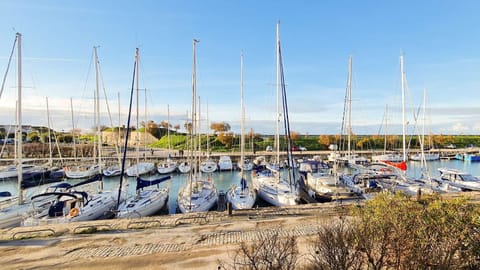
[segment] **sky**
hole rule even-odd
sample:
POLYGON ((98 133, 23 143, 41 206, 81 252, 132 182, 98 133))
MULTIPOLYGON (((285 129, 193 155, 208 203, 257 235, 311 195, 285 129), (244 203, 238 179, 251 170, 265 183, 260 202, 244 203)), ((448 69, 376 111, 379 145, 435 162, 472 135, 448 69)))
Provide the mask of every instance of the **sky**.
MULTIPOLYGON (((4 76, 16 32, 22 33, 23 124, 48 126, 46 98, 49 104, 50 126, 56 130, 70 131, 74 125, 87 133, 93 126, 95 78, 93 63, 93 46, 97 47, 100 66, 102 125, 110 126, 107 102, 114 127, 120 123, 125 126, 132 79, 135 49, 140 48, 139 80, 141 89, 139 99, 140 120, 166 121, 169 114, 171 124, 183 126, 192 102, 192 39, 199 39, 197 46, 197 92, 200 97, 202 126, 205 132, 208 122, 228 122, 234 132, 239 132, 241 119, 240 96, 240 53, 244 52, 245 127, 261 134, 273 134, 276 104, 275 24, 280 20, 280 34, 291 130, 304 134, 339 134, 342 125, 349 56, 353 57, 352 108, 352 131, 356 134, 401 134, 401 100, 400 53, 404 54, 407 83, 406 100, 406 125, 409 134, 421 132, 421 123, 425 121, 427 133, 437 134, 480 134, 480 2, 467 0, 383 1, 326 0, 322 1, 191 0, 163 1, 90 0, 80 1, 46 0, 5 0, 0 3, 0 75, 4 76), (424 88, 427 92, 426 116, 413 117, 422 105, 424 88), (73 124, 70 100, 73 104, 73 124)), ((15 124, 16 76, 16 60, 7 75, 5 90, 0 98, 0 124, 15 124)))

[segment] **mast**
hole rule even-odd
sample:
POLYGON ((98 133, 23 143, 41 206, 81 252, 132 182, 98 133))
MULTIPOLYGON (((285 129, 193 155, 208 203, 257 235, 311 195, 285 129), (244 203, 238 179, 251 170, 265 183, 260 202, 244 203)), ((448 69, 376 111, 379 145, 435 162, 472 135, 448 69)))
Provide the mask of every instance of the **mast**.
POLYGON ((138 69, 140 57, 139 52, 139 48, 136 48, 136 57, 135 74, 135 78, 136 98, 136 141, 135 139, 136 145, 136 162, 137 160, 136 174, 137 178, 139 175, 139 165, 140 161, 139 154, 139 130, 138 132, 139 124, 139 90, 138 73, 138 69))
POLYGON ((425 136, 426 108, 426 88, 424 88, 423 97, 423 108, 422 112, 423 116, 422 123, 422 127, 421 146, 421 166, 426 172, 426 167, 425 148, 425 136))
POLYGON ((18 53, 17 62, 17 67, 18 71, 17 72, 18 80, 17 85, 18 89, 17 96, 17 124, 16 137, 17 145, 16 143, 17 149, 17 160, 18 182, 18 191, 19 189, 18 201, 19 205, 23 203, 23 192, 21 184, 23 181, 23 173, 22 162, 23 164, 22 155, 23 155, 22 150, 22 139, 23 141, 22 132, 22 110, 21 106, 22 102, 22 73, 21 50, 21 33, 16 33, 17 43, 17 55, 18 53))
MULTIPOLYGON (((241 178, 245 177, 244 176, 244 168, 245 164, 244 160, 245 144, 245 129, 244 125, 245 119, 244 96, 244 92, 243 73, 243 62, 244 58, 243 51, 241 52, 240 61, 240 83, 241 109, 241 153, 240 162, 241 178)), ((243 190, 243 185, 242 188, 243 190)))
MULTIPOLYGON (((100 100, 99 87, 99 73, 98 62, 97 47, 94 47, 94 52, 95 74, 95 96, 94 100, 95 108, 95 117, 96 135, 96 143, 98 154, 97 158, 98 158, 97 162, 99 167, 98 172, 99 173, 103 172, 102 171, 102 164, 101 160, 102 156, 101 149, 101 141, 100 118, 100 103, 99 98, 100 100)), ((99 181, 100 185, 101 189, 103 185, 103 181, 99 181)))
POLYGON ((48 135, 49 145, 49 160, 48 162, 50 167, 51 166, 53 165, 53 160, 52 155, 53 157, 52 151, 51 136, 51 132, 50 119, 49 108, 48 97, 46 97, 46 101, 47 115, 48 135))
POLYGON ((75 132, 74 111, 73 113, 73 102, 71 97, 70 100, 71 110, 72 128, 72 133, 73 143, 74 159, 76 163, 77 156, 76 149, 75 132))
POLYGON ((199 95, 198 98, 198 106, 197 111, 198 109, 197 120, 197 130, 198 140, 198 144, 197 148, 198 154, 196 157, 198 166, 200 165, 201 147, 201 108, 201 99, 199 95))
POLYGON ((347 139, 348 137, 347 156, 349 159, 351 155, 351 138, 352 128, 351 124, 352 110, 352 106, 351 108, 352 102, 352 56, 349 57, 348 78, 347 86, 348 90, 348 128, 347 130, 348 134, 347 139))
POLYGON ((136 55, 134 65, 134 72, 132 80, 130 95, 129 102, 129 109, 127 118, 127 122, 125 138, 121 168, 120 181, 118 194, 117 198, 117 202, 116 209, 118 209, 120 203, 121 197, 122 188, 123 184, 125 168, 125 164, 127 151, 129 135, 130 124, 131 118, 132 105, 133 101, 134 83, 136 76, 138 55, 138 47, 136 50, 136 55))
POLYGON ((117 146, 120 147, 120 134, 121 118, 121 114, 120 97, 120 92, 117 93, 118 105, 118 133, 117 142, 117 146))
POLYGON ((276 87, 277 92, 276 105, 276 117, 275 119, 276 123, 275 138, 276 160, 276 164, 279 165, 280 157, 279 159, 280 151, 279 131, 280 119, 280 115, 279 106, 280 98, 281 84, 280 79, 281 81, 280 66, 280 52, 279 54, 280 48, 280 21, 278 21, 276 27, 276 87))
POLYGON ((386 154, 387 146, 387 136, 388 120, 388 104, 386 104, 385 111, 385 127, 384 144, 384 153, 382 154, 386 154))
POLYGON ((207 107, 206 110, 206 114, 207 128, 207 132, 206 136, 207 140, 207 158, 211 157, 210 156, 210 149, 209 151, 210 146, 208 145, 210 145, 209 140, 209 132, 210 128, 209 121, 209 116, 208 111, 209 113, 208 100, 206 106, 207 107))
MULTIPOLYGON (((144 117, 145 115, 144 126, 143 140, 144 146, 144 153, 147 149, 147 125, 148 127, 147 118, 147 90, 145 87, 144 92, 144 117)), ((144 155, 144 161, 146 161, 146 155, 144 155)))
POLYGON ((167 103, 167 132, 168 148, 168 154, 170 155, 171 148, 170 137, 170 119, 169 106, 167 103))
MULTIPOLYGON (((191 151, 192 155, 193 155, 195 148, 196 150, 194 136, 193 134, 196 130, 196 44, 200 41, 196 39, 193 39, 193 50, 192 83, 192 127, 191 131, 192 135, 192 141, 191 139, 192 146, 191 151)), ((197 160, 198 159, 194 159, 195 164, 191 164, 193 165, 192 171, 191 169, 189 174, 190 182, 190 191, 189 198, 190 196, 189 204, 189 208, 191 211, 192 204, 191 200, 193 188, 192 184, 193 177, 197 175, 197 170, 199 170, 199 164, 196 164, 197 160)))
POLYGON ((402 141, 403 157, 403 161, 406 161, 406 144, 405 123, 406 125, 405 118, 405 76, 404 63, 403 52, 400 56, 401 74, 401 80, 402 100, 402 141))

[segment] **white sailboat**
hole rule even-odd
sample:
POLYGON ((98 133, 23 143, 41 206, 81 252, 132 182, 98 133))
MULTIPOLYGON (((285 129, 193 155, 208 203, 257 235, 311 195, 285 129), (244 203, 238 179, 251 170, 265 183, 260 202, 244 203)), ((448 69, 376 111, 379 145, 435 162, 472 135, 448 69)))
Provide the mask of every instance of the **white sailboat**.
MULTIPOLYGON (((283 69, 283 65, 281 56, 280 35, 279 30, 280 24, 278 21, 276 32, 277 75, 277 111, 279 107, 280 95, 282 96, 283 112, 284 123, 286 127, 287 134, 285 134, 288 143, 287 147, 288 165, 288 171, 286 177, 277 170, 275 166, 271 166, 265 170, 254 175, 252 180, 254 188, 257 190, 257 195, 267 202, 276 206, 293 205, 297 204, 299 199, 291 150, 292 150, 291 137, 290 139, 289 128, 288 113, 286 103, 286 96, 283 69)), ((280 113, 277 113, 276 149, 277 153, 277 165, 279 160, 279 143, 278 124, 280 121, 280 113)))
POLYGON ((92 220, 112 216, 117 203, 117 193, 112 191, 103 190, 102 173, 98 173, 102 171, 102 156, 100 122, 100 105, 99 82, 99 63, 97 53, 97 47, 94 47, 94 55, 96 79, 95 98, 95 117, 94 121, 96 129, 96 140, 98 145, 95 150, 95 154, 98 163, 92 167, 98 168, 97 173, 78 184, 69 188, 68 192, 54 192, 53 194, 45 193, 32 197, 32 201, 39 198, 52 197, 56 197, 55 202, 50 205, 48 211, 36 211, 36 214, 26 219, 24 224, 29 226, 34 225, 92 220), (82 187, 87 184, 97 184, 97 192, 93 191, 81 190, 73 189, 73 187, 82 187))
POLYGON ((375 155, 372 156, 372 162, 384 162, 396 167, 402 170, 402 171, 406 171, 407 167, 406 163, 407 159, 406 146, 406 131, 405 108, 405 86, 406 82, 405 73, 403 53, 400 56, 401 84, 402 102, 402 154, 390 153, 389 154, 375 155))
POLYGON ((193 41, 193 61, 192 84, 192 129, 190 133, 191 145, 189 156, 190 160, 192 160, 190 164, 196 163, 198 166, 194 166, 190 172, 186 184, 180 188, 177 199, 177 205, 182 213, 199 212, 208 211, 214 206, 218 199, 217 190, 211 178, 204 178, 199 170, 199 158, 198 156, 200 145, 198 142, 198 147, 195 147, 194 133, 198 133, 199 124, 199 120, 197 117, 197 105, 196 98, 197 94, 196 89, 196 45, 199 41, 195 39, 193 41), (198 153, 194 156, 195 150, 198 153))
MULTIPOLYGON (((209 132, 207 128, 207 158, 200 163, 200 171, 204 173, 212 173, 216 171, 219 168, 217 162, 214 161, 210 156, 210 145, 209 132)), ((207 126, 208 124, 208 102, 207 104, 207 126)))
MULTIPOLYGON (((136 194, 117 206, 117 218, 128 218, 143 217, 155 214, 166 205, 168 199, 169 191, 168 187, 161 188, 159 184, 171 178, 172 177, 168 176, 156 179, 143 179, 138 176, 136 180, 137 183, 136 188, 136 194)), ((123 181, 123 173, 125 166, 125 162, 128 138, 128 128, 127 129, 125 144, 122 163, 121 176, 123 181)), ((137 47, 135 62, 135 75, 138 70, 138 58, 139 55, 137 47)), ((131 101, 130 104, 127 123, 127 127, 130 126, 131 114, 131 101)), ((133 96, 133 84, 132 82, 131 99, 133 96)), ((134 80, 139 78, 134 76, 134 80)), ((121 188, 118 193, 121 194, 121 188)))
POLYGON ((439 153, 427 152, 425 152, 425 133, 426 111, 425 113, 426 107, 426 89, 424 89, 423 106, 423 114, 422 129, 422 133, 420 139, 421 152, 410 155, 410 160, 415 161, 420 161, 422 162, 438 160, 440 159, 440 157, 439 153))
POLYGON ((157 165, 157 169, 158 173, 163 174, 167 174, 172 173, 176 170, 178 165, 176 161, 171 159, 170 156, 171 147, 170 140, 170 132, 169 111, 169 107, 167 104, 167 130, 168 150, 168 155, 167 159, 161 162, 157 165))
POLYGON ((119 151, 120 139, 121 135, 120 134, 121 121, 120 112, 120 91, 118 94, 118 127, 117 142, 115 145, 116 154, 118 159, 118 165, 112 165, 108 167, 103 169, 103 175, 106 177, 110 177, 117 176, 121 175, 121 163, 122 163, 119 151))
MULTIPOLYGON (((256 193, 253 188, 249 188, 247 183, 244 166, 239 166, 240 170, 240 185, 232 185, 226 194, 228 202, 231 204, 233 209, 247 209, 252 208, 256 200, 256 193)), ((241 120, 241 141, 240 145, 241 153, 240 160, 239 164, 244 165, 245 163, 245 115, 243 83, 243 52, 241 55, 241 120)))
MULTIPOLYGON (((23 163, 23 155, 22 148, 23 150, 22 125, 22 64, 21 41, 22 37, 21 33, 16 33, 15 42, 17 46, 17 88, 16 125, 15 137, 16 145, 16 167, 14 171, 17 175, 18 183, 17 181, 18 192, 18 196, 9 196, 8 203, 6 199, 0 210, 0 228, 6 228, 20 225, 25 215, 31 214, 32 212, 30 201, 24 200, 24 196, 22 184, 23 183, 24 169, 27 169, 23 163)), ((50 200, 42 200, 39 205, 39 209, 47 209, 50 204, 50 200)), ((13 54, 13 50, 9 60, 11 61, 13 54)))
MULTIPOLYGON (((139 94, 138 65, 137 63, 136 71, 135 75, 136 75, 136 128, 136 136, 135 140, 136 144, 136 164, 135 164, 126 169, 126 174, 131 177, 136 177, 154 172, 155 170, 155 164, 151 162, 144 161, 140 163, 140 156, 139 152, 140 142, 138 130, 139 130, 139 94)), ((137 49, 137 56, 136 60, 139 64, 140 58, 139 52, 137 49)), ((146 126, 145 131, 146 133, 146 126)))
MULTIPOLYGON (((368 162, 367 158, 357 155, 359 154, 354 154, 351 148, 351 135, 353 134, 352 129, 352 74, 353 74, 352 70, 353 60, 352 56, 349 57, 348 74, 347 87, 346 91, 345 104, 344 115, 343 119, 347 118, 346 128, 347 136, 347 152, 345 156, 341 156, 335 159, 337 162, 347 164, 364 164, 368 162)), ((342 123, 342 131, 344 128, 346 123, 342 123)), ((343 131, 342 134, 343 137, 343 131)), ((343 144, 340 145, 343 146, 343 144)))

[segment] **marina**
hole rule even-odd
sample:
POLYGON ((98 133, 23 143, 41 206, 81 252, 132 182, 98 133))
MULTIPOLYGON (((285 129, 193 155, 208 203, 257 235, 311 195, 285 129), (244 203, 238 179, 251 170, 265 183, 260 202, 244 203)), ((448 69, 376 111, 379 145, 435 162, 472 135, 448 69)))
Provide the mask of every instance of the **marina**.
MULTIPOLYGON (((449 168, 462 170, 476 176, 480 176, 480 163, 476 162, 466 162, 458 160, 440 160, 428 162, 428 172, 431 177, 439 177, 440 175, 438 168, 449 168)), ((161 184, 161 187, 169 187, 169 198, 167 204, 167 208, 160 214, 173 214, 178 213, 176 201, 179 188, 187 182, 188 178, 188 174, 182 174, 177 172, 171 174, 171 179, 161 184)), ((234 170, 230 171, 218 171, 211 174, 212 179, 217 187, 219 191, 226 192, 232 185, 240 182, 240 171, 234 170)), ((0 190, 5 191, 9 191, 14 196, 18 194, 17 185, 17 181, 7 180, 0 180, 0 190)), ((422 174, 422 169, 419 162, 409 161, 406 176, 417 177, 422 174)), ((116 177, 103 177, 104 188, 107 190, 117 190, 120 181, 118 176, 116 177)), ((135 195, 136 177, 127 177, 127 193, 131 196, 135 195)), ((28 189, 24 192, 26 197, 32 196, 39 191, 45 189, 49 184, 37 187, 28 189)), ((245 174, 249 187, 252 182, 252 172, 245 174)), ((163 175, 152 174, 144 178, 149 179, 156 179, 163 175)), ((265 202, 257 202, 255 206, 260 205, 260 207, 270 206, 265 202)), ((67 179, 66 182, 74 184, 80 182, 80 180, 67 179)))

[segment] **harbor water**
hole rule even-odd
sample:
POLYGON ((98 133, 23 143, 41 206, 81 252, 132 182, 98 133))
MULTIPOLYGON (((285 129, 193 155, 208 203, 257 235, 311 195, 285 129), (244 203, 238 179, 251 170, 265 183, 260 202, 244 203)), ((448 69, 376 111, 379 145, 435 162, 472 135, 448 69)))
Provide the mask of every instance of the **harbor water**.
MULTIPOLYGON (((427 172, 429 177, 438 178, 440 175, 437 169, 442 167, 458 169, 469 173, 475 176, 480 176, 480 162, 466 162, 458 160, 439 160, 427 162, 427 172)), ((162 210, 162 214, 171 214, 178 213, 176 201, 178 193, 181 187, 187 183, 188 179, 188 174, 173 173, 170 180, 160 184, 160 186, 169 188, 169 196, 167 209, 162 210)), ((240 184, 240 171, 226 171, 218 172, 218 171, 211 174, 203 174, 203 177, 210 177, 215 184, 219 192, 225 192, 234 184, 240 184)), ((410 161, 408 163, 407 176, 418 177, 425 173, 425 170, 422 170, 420 162, 410 161)), ((17 185, 17 181, 7 180, 0 180, 0 191, 10 191, 13 195, 18 194, 17 185)), ((119 177, 104 177, 103 182, 103 190, 118 190, 120 179, 119 177)), ((125 184, 127 196, 131 196, 135 194, 136 181, 134 177, 128 177, 126 185, 125 184)), ((24 190, 24 196, 28 198, 35 194, 44 190, 49 185, 44 185, 32 188, 24 190)), ((251 172, 246 172, 246 180, 251 187, 251 172)), ((141 177, 145 179, 153 179, 161 176, 159 174, 141 177)), ((82 180, 66 179, 70 183, 77 183, 82 180)), ((266 203, 259 201, 260 206, 266 205, 266 203)))

